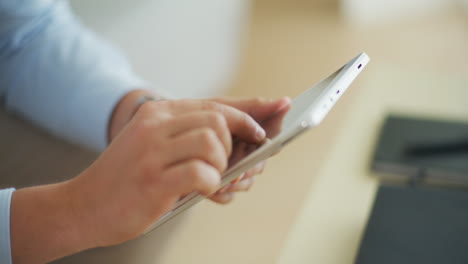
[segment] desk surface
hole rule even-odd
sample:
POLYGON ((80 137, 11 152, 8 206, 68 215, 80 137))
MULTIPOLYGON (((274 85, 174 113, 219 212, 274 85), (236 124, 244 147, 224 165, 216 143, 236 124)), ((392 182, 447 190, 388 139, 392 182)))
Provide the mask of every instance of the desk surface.
POLYGON ((375 177, 369 170, 371 158, 380 127, 386 114, 390 112, 425 117, 446 118, 468 122, 468 77, 464 80, 453 76, 443 76, 436 74, 419 73, 413 70, 409 71, 393 68, 380 68, 377 72, 375 68, 368 73, 373 76, 366 81, 345 121, 328 157, 318 175, 318 179, 310 190, 294 227, 291 231, 281 255, 279 263, 353 263, 374 198, 378 183, 375 177))
POLYGON ((368 171, 370 157, 379 127, 387 112, 408 113, 417 115, 468 120, 468 83, 459 76, 466 76, 468 59, 465 45, 468 40, 463 18, 457 19, 450 15, 383 29, 356 31, 343 26, 338 18, 326 13, 309 13, 305 10, 257 10, 252 21, 251 38, 240 77, 231 95, 276 97, 288 94, 293 96, 331 72, 363 49, 372 57, 371 63, 319 128, 307 133, 270 161, 266 170, 249 193, 238 195, 232 205, 223 208, 205 201, 190 212, 189 220, 182 224, 170 241, 161 263, 328 263, 352 263, 354 259, 378 183, 368 171), (452 49, 448 50, 442 39, 453 40, 452 49), (394 37, 403 41, 390 42, 394 37), (438 73, 438 66, 444 73, 438 73))

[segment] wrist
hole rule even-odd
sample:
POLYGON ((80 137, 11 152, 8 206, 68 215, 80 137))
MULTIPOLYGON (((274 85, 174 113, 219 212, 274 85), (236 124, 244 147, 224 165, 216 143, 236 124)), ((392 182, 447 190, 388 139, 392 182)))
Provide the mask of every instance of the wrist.
POLYGON ((13 263, 45 263, 65 256, 70 255, 91 247, 86 241, 84 235, 81 229, 80 219, 76 218, 76 213, 73 208, 73 198, 69 190, 69 182, 26 188, 18 190, 13 193, 11 205, 11 239, 13 263))
POLYGON ((156 96, 153 92, 147 90, 139 89, 140 90, 135 90, 129 93, 122 98, 115 108, 109 123, 108 134, 109 142, 111 142, 119 133, 132 118, 135 113, 140 105, 141 105, 140 100, 146 96, 154 98, 157 100, 162 98, 156 96))

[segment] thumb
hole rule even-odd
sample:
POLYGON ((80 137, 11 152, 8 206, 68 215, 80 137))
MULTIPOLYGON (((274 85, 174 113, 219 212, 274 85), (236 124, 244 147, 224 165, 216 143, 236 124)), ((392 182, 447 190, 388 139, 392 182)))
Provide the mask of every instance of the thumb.
POLYGON ((290 105, 291 99, 288 97, 284 97, 276 100, 260 98, 247 99, 229 98, 218 98, 211 100, 213 101, 233 107, 248 114, 257 121, 261 121, 265 119, 271 115, 286 107, 290 105))

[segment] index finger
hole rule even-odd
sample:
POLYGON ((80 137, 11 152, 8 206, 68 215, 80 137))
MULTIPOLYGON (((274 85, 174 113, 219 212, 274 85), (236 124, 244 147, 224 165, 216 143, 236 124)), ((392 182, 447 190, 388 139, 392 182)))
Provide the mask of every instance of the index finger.
POLYGON ((219 103, 203 100, 176 100, 172 101, 160 102, 160 104, 166 103, 169 109, 170 113, 176 115, 193 111, 213 111, 221 113, 224 116, 231 134, 246 142, 253 143, 260 143, 265 139, 266 135, 265 130, 249 115, 233 107, 219 103))

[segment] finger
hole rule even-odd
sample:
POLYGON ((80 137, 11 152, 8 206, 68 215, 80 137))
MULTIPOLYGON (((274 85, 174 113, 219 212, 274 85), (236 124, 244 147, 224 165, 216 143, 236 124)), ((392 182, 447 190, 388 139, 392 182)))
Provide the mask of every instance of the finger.
POLYGON ((235 184, 242 180, 245 176, 246 174, 246 172, 243 173, 235 179, 231 181, 230 185, 231 184, 235 184))
POLYGON ((214 167, 220 172, 224 171, 227 166, 227 156, 223 145, 216 134, 212 129, 203 127, 198 129, 191 130, 180 135, 176 138, 172 139, 170 143, 170 151, 167 151, 164 156, 166 166, 170 166, 174 164, 193 159, 199 159, 209 164, 214 167))
POLYGON ((171 192, 178 192, 182 196, 192 192, 196 191, 203 195, 209 195, 217 190, 221 181, 220 173, 213 167, 206 163, 198 160, 193 159, 173 166, 167 169, 163 177, 169 182, 169 186, 171 186, 171 192))
POLYGON ((239 141, 234 141, 233 143, 234 145, 232 149, 231 154, 229 158, 229 167, 233 166, 234 165, 244 157, 246 156, 246 153, 247 143, 239 141))
POLYGON ((186 131, 191 130, 204 127, 208 127, 214 130, 224 146, 227 156, 231 155, 232 147, 232 138, 226 121, 223 115, 216 112, 201 111, 193 113, 185 114, 172 118, 166 122, 164 127, 168 127, 168 137, 176 137, 183 133, 188 132, 186 131))
MULTIPOLYGON (((249 155, 261 146, 261 144, 248 144, 244 142, 234 139, 233 142, 233 149, 231 154, 229 158, 229 167, 233 166, 234 165, 241 160, 249 155)), ((263 143, 267 142, 268 140, 267 138, 263 143)))
POLYGON ((225 192, 227 193, 217 193, 211 196, 210 199, 215 202, 221 204, 226 204, 232 201, 234 197, 234 194, 230 192, 225 192))
POLYGON ((251 116, 237 109, 230 106, 205 100, 178 100, 174 101, 168 101, 164 103, 170 104, 169 111, 175 115, 196 111, 214 111, 223 114, 230 130, 231 134, 236 136, 245 141, 253 143, 259 143, 263 141, 265 137, 265 131, 251 116))
POLYGON ((264 161, 259 163, 256 166, 251 169, 248 170, 245 174, 243 178, 244 179, 246 179, 262 173, 264 169, 266 162, 264 161))
POLYGON ((230 187, 224 192, 232 192, 247 191, 251 188, 254 183, 254 181, 255 177, 249 177, 251 178, 246 178, 235 184, 230 185, 230 187))
POLYGON ((231 106, 248 114, 256 120, 258 121, 262 121, 267 118, 271 115, 277 112, 284 107, 290 104, 291 98, 286 97, 274 100, 259 98, 248 99, 226 98, 219 98, 213 99, 213 101, 227 105, 231 106))

